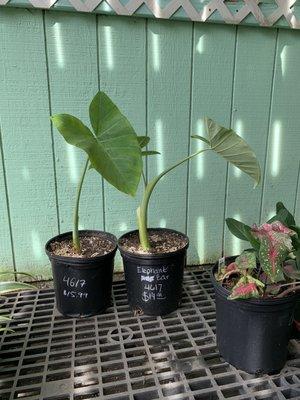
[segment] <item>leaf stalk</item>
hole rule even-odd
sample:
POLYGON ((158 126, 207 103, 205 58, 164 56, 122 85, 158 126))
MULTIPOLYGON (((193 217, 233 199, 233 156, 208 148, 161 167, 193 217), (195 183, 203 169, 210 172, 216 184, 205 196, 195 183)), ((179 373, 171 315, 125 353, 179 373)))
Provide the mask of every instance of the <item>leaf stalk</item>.
POLYGON ((140 205, 137 210, 137 220, 139 233, 139 237, 142 248, 146 251, 149 251, 151 247, 149 239, 147 224, 148 220, 148 207, 150 198, 153 191, 156 185, 160 180, 164 176, 169 172, 185 162, 202 153, 206 151, 212 149, 206 148, 208 149, 202 149, 183 159, 166 169, 161 173, 150 181, 145 188, 141 204, 140 205))
POLYGON ((88 168, 89 162, 89 158, 87 158, 86 162, 79 181, 77 189, 76 200, 74 213, 73 222, 73 230, 72 235, 73 245, 76 252, 79 253, 81 249, 80 245, 79 234, 78 226, 79 222, 79 206, 81 193, 84 179, 88 168))

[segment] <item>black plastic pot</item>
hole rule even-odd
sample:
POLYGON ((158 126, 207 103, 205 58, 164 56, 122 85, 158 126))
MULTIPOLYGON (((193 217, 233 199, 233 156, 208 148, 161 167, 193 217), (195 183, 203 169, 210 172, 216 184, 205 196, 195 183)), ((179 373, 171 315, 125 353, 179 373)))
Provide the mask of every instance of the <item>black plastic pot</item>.
MULTIPOLYGON (((218 263, 211 269, 211 280, 215 289, 216 301, 216 315, 217 345, 222 356, 225 360, 237 368, 253 374, 279 372, 283 367, 286 361, 287 355, 287 348, 293 319, 293 315, 298 295, 291 295, 283 298, 275 299, 227 300, 230 292, 219 284, 213 275, 217 271, 218 263)), ((229 258, 228 261, 232 262, 235 258, 229 258)))
POLYGON ((71 232, 64 233, 49 240, 45 246, 46 252, 51 262, 53 275, 54 287, 56 298, 56 305, 59 312, 65 316, 74 317, 88 317, 99 313, 103 311, 111 305, 111 294, 114 259, 117 247, 117 241, 116 237, 109 233, 98 231, 80 231, 80 235, 89 236, 93 236, 99 234, 103 235, 114 244, 114 248, 110 253, 100 256, 89 258, 83 258, 67 257, 55 255, 50 251, 50 244, 55 241, 63 240, 72 236, 71 232))
POLYGON ((129 235, 138 231, 128 232, 119 239, 119 247, 123 260, 128 299, 129 304, 136 314, 142 314, 159 316, 168 314, 174 311, 179 307, 182 295, 183 270, 186 264, 186 253, 189 243, 187 236, 179 232, 173 230, 162 228, 156 228, 155 231, 167 231, 174 232, 184 237, 187 241, 186 245, 182 248, 176 251, 170 253, 154 254, 141 254, 125 251, 120 244, 120 240, 129 235))

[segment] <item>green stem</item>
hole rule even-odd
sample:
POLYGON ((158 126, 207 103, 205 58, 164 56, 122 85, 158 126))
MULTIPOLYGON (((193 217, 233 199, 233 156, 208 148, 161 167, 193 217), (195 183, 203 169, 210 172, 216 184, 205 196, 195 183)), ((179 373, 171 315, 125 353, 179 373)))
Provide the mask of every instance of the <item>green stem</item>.
POLYGON ((79 233, 78 227, 79 219, 79 205, 82 188, 83 183, 86 172, 88 168, 89 162, 89 157, 86 162, 79 181, 77 189, 76 201, 75 206, 73 222, 73 236, 72 234, 74 250, 75 249, 79 254, 80 250, 80 246, 79 233))
POLYGON ((287 284, 282 284, 278 285, 280 288, 292 285, 300 284, 300 281, 293 281, 295 282, 285 283, 287 284))
POLYGON ((141 204, 140 205, 137 210, 137 218, 139 233, 139 237, 142 248, 147 251, 151 248, 150 242, 149 241, 147 225, 148 209, 149 200, 154 188, 161 178, 169 172, 185 162, 198 155, 210 149, 203 149, 205 150, 200 150, 193 154, 181 160, 175 164, 165 170, 156 177, 149 182, 145 188, 141 204))
POLYGON ((147 183, 146 178, 143 170, 142 172, 142 176, 145 188, 147 185, 147 183))

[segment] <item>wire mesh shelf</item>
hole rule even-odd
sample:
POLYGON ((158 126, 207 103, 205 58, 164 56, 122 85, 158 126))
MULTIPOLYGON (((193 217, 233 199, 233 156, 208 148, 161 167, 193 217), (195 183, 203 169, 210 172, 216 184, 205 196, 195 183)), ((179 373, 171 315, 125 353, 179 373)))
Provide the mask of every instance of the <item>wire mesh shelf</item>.
POLYGON ((181 306, 177 311, 164 317, 134 316, 128 307, 125 282, 116 282, 113 286, 113 306, 101 315, 84 319, 72 319, 61 316, 56 310, 53 290, 43 290, 10 295, 3 301, 0 309, 2 315, 11 314, 13 318, 9 326, 14 332, 4 332, 0 338, 0 400, 24 399, 37 400, 79 400, 90 399, 113 400, 156 400, 160 399, 177 400, 269 400, 300 399, 300 354, 290 359, 279 375, 254 376, 238 370, 226 363, 219 355, 215 340, 215 315, 214 292, 209 280, 209 274, 205 271, 185 272, 184 285, 184 293, 181 306))

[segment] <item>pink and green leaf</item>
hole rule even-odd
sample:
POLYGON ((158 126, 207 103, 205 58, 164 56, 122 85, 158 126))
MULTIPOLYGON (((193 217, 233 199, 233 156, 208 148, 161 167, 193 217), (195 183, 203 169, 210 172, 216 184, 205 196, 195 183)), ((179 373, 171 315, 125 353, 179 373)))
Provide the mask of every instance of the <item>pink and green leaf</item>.
POLYGON ((262 269, 269 277, 272 283, 276 283, 280 281, 284 280, 284 276, 282 266, 283 261, 285 260, 287 256, 292 250, 292 245, 291 236, 295 234, 295 232, 284 226, 280 221, 276 221, 271 224, 266 223, 258 227, 254 225, 252 228, 252 233, 260 242, 259 258, 262 269))
POLYGON ((265 287, 265 284, 263 282, 258 279, 254 278, 253 276, 247 275, 247 277, 246 277, 249 283, 255 283, 259 290, 261 287, 261 289, 265 287))
POLYGON ((244 277, 239 280, 239 281, 233 288, 231 293, 228 299, 232 300, 241 299, 258 298, 259 296, 259 291, 257 287, 255 282, 249 282, 247 278, 248 277, 244 277))
POLYGON ((226 266, 222 267, 216 275, 216 279, 219 281, 222 281, 230 276, 239 272, 238 268, 235 262, 233 262, 226 266))
POLYGON ((247 251, 243 251, 241 255, 240 256, 236 258, 235 262, 238 268, 238 269, 245 270, 249 269, 252 270, 256 267, 256 257, 254 252, 247 251))

